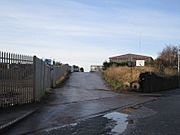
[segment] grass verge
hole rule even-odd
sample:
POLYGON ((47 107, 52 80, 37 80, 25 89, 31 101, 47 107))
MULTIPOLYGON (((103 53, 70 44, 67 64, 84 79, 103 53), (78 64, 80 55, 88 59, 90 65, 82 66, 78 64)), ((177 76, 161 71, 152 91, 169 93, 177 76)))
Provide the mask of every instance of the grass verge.
POLYGON ((172 76, 176 74, 178 72, 174 69, 170 69, 168 68, 164 69, 164 73, 160 72, 158 68, 154 67, 144 66, 146 67, 117 67, 113 66, 107 69, 108 70, 103 71, 103 77, 106 82, 113 88, 113 90, 119 91, 130 90, 130 84, 133 82, 138 82, 139 80, 139 76, 141 73, 148 72, 154 72, 158 74, 162 74, 168 76, 172 76))

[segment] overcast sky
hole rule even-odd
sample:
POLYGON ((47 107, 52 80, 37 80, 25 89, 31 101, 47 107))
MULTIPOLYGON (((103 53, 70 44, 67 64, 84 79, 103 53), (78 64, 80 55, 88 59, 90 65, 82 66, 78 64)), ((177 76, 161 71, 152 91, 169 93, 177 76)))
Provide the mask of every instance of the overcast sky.
POLYGON ((100 0, 0 0, 0 51, 5 51, 23 54, 36 55, 41 58, 48 58, 55 59, 64 63, 75 64, 86 67, 86 72, 91 64, 101 64, 111 56, 114 56, 129 53, 133 53, 149 55, 155 58, 158 54, 166 45, 173 44, 175 45, 180 44, 180 0, 100 0))

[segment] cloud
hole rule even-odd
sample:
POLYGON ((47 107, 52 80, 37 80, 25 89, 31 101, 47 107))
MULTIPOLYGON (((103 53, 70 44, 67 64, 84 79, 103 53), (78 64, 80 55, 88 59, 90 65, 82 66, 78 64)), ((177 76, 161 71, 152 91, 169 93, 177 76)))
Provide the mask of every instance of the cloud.
MULTIPOLYGON (((1 12, 0 16, 2 21, 1 24, 2 27, 8 25, 24 34, 32 32, 36 33, 40 35, 54 36, 89 37, 111 37, 115 36, 132 38, 138 34, 136 33, 143 32, 144 37, 155 38, 167 38, 178 39, 180 34, 180 33, 176 27, 180 27, 180 21, 179 16, 175 15, 167 14, 155 11, 144 10, 118 9, 112 11, 112 12, 106 14, 103 12, 96 9, 94 12, 90 7, 86 9, 80 4, 67 2, 71 4, 69 5, 74 5, 80 8, 80 10, 76 11, 74 15, 68 16, 65 14, 59 13, 63 18, 56 18, 58 15, 47 16, 46 14, 41 14, 31 13, 17 9, 13 13, 8 11, 6 12, 1 12), (81 7, 83 11, 84 10, 83 14, 86 14, 86 16, 92 19, 89 23, 89 20, 85 21, 82 16, 81 7), (68 22, 71 17, 73 22, 68 22), (76 16, 80 16, 79 18, 75 19, 76 16), (98 19, 102 17, 102 21, 98 19), (107 17, 104 16, 107 15, 107 17)), ((68 12, 74 12, 73 8, 72 10, 68 12)))
MULTIPOLYGON (((180 18, 179 14, 166 11, 159 9, 153 9, 147 6, 145 1, 139 6, 137 4, 141 2, 131 4, 132 1, 124 2, 116 0, 111 1, 109 0, 92 1, 84 0, 71 0, 65 1, 51 0, 53 1, 45 0, 34 0, 30 1, 24 0, 19 1, 15 0, 8 0, 4 1, 0 1, 0 47, 5 50, 13 50, 16 48, 20 48, 18 52, 38 54, 44 57, 47 55, 51 57, 59 58, 73 62, 77 61, 79 62, 100 63, 111 55, 125 52, 137 52, 137 47, 139 44, 140 34, 141 32, 142 50, 146 53, 154 55, 163 47, 162 45, 166 43, 175 43, 179 42, 180 32, 179 30, 180 26, 180 18)), ((152 5, 154 2, 150 2, 152 5)))

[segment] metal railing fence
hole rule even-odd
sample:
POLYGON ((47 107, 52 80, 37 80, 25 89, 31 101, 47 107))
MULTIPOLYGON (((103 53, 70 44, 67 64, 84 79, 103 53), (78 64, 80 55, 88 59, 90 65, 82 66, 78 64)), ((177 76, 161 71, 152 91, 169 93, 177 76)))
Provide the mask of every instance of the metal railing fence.
POLYGON ((33 76, 34 72, 33 67, 33 57, 29 56, 21 55, 17 54, 13 54, 4 52, 0 52, 0 107, 4 107, 17 104, 21 104, 28 103, 33 101, 33 76))
POLYGON ((68 73, 69 68, 67 65, 61 66, 55 66, 46 64, 43 60, 40 59, 35 56, 34 57, 30 56, 23 55, 4 52, 0 52, 0 107, 6 107, 23 104, 30 103, 36 101, 40 101, 41 97, 44 95, 46 90, 48 90, 53 87, 56 81, 64 75, 68 73))

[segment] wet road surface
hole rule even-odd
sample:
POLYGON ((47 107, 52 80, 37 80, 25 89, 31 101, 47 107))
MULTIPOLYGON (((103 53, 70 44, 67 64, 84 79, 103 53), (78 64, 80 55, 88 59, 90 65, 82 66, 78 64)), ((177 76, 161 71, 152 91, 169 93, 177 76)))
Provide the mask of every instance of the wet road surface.
POLYGON ((39 132, 40 135, 62 135, 60 134, 67 135, 179 135, 180 133, 180 127, 179 129, 180 123, 180 108, 179 110, 180 102, 180 90, 173 90, 171 91, 163 92, 160 97, 152 101, 146 103, 140 104, 134 106, 130 106, 126 108, 122 108, 105 113, 92 118, 75 123, 69 125, 57 127, 50 129, 46 130, 43 132, 39 132))
POLYGON ((129 125, 129 126, 126 131, 123 135, 180 135, 180 89, 176 90, 175 90, 164 92, 163 93, 164 96, 157 98, 159 99, 152 102, 146 103, 141 106, 139 106, 139 108, 130 114, 129 119, 132 119, 134 122, 134 124, 129 125))
MULTIPOLYGON (((41 107, 38 111, 21 122, 9 130, 6 134, 12 135, 21 134, 34 134, 47 133, 48 129, 51 129, 55 127, 61 127, 68 124, 76 123, 82 120, 78 126, 84 125, 81 123, 86 119, 88 119, 95 123, 96 127, 98 127, 96 123, 100 124, 95 120, 92 119, 100 119, 104 121, 108 121, 108 118, 98 116, 110 111, 129 105, 133 105, 138 104, 152 100, 153 98, 142 97, 135 95, 118 94, 111 91, 106 86, 99 74, 93 73, 73 73, 67 81, 63 86, 54 90, 50 92, 46 99, 41 103, 41 107)), ((106 127, 106 122, 102 122, 99 126, 106 131, 111 129, 101 127, 106 127)), ((61 129, 59 133, 65 134, 61 129)), ((84 124, 85 129, 89 126, 84 124)), ((77 129, 79 128, 76 127, 76 131, 82 131, 77 129)), ((85 134, 91 134, 93 133, 87 132, 85 134)), ((55 130, 51 130, 52 133, 55 130)), ((95 124, 89 125, 91 126, 95 124)), ((74 134, 76 133, 71 133, 74 134)))

